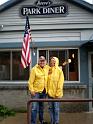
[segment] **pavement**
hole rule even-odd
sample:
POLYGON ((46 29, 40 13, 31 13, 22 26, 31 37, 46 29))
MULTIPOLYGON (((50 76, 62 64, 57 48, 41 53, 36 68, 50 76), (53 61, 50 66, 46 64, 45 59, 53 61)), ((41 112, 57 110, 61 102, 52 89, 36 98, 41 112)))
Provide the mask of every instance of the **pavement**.
MULTIPOLYGON (((60 124, 93 124, 93 112, 88 112, 84 113, 61 113, 60 116, 60 124)), ((25 113, 17 113, 16 116, 15 116, 8 117, 0 121, 0 124, 27 124, 27 114, 25 113)), ((50 119, 49 118, 49 114, 46 113, 45 115, 45 119, 48 123, 50 119)))

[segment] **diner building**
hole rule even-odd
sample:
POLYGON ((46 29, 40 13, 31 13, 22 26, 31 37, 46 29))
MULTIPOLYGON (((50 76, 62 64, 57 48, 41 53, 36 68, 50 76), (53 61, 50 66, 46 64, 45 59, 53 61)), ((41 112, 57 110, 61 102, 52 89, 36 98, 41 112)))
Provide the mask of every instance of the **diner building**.
MULTIPOLYGON (((82 0, 10 0, 0 6, 0 104, 10 107, 10 108, 21 109, 25 108, 27 102, 30 98, 27 92, 27 83, 29 75, 31 69, 38 61, 39 56, 43 55, 47 58, 48 65, 50 57, 55 56, 59 58, 59 67, 63 70, 65 79, 64 86, 64 97, 62 98, 69 99, 74 99, 79 98, 77 99, 89 98, 89 99, 93 98, 93 5, 86 2, 82 0), (23 69, 21 67, 21 61, 20 63, 22 45, 23 41, 25 25, 26 21, 26 15, 28 15, 30 23, 32 40, 30 45, 31 53, 31 64, 29 68, 23 69)), ((93 110, 93 103, 92 102, 83 104, 81 109, 89 111, 93 110)), ((69 110, 71 110, 70 108, 69 106, 69 110)))

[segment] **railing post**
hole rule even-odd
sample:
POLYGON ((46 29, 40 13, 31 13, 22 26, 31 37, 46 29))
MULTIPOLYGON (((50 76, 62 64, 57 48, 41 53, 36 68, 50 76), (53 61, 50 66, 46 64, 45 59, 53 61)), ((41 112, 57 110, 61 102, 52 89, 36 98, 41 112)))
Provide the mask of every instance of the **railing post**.
POLYGON ((28 101, 27 106, 27 124, 31 124, 31 112, 32 102, 30 101, 28 101))

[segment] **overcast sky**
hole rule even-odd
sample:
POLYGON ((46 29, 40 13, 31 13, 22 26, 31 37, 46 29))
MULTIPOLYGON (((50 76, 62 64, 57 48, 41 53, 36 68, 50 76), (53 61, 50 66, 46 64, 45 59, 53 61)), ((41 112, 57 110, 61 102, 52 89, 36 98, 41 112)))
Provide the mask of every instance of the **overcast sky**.
MULTIPOLYGON (((7 1, 9 0, 0 0, 0 4, 2 4, 6 2, 7 1)), ((84 0, 90 3, 93 3, 93 0, 84 0)))

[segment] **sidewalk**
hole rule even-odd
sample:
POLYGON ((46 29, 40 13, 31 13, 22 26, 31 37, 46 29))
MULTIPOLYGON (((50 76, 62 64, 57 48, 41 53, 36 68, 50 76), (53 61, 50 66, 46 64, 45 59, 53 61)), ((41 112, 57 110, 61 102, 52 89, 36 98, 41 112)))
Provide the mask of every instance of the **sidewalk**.
MULTIPOLYGON (((61 113, 60 116, 60 124, 93 124, 93 112, 91 113, 61 113)), ((0 121, 0 124, 27 124, 27 114, 25 113, 17 113, 16 116, 12 117, 9 117, 5 119, 2 121, 0 121)), ((45 114, 46 119, 44 119, 48 121, 46 122, 49 122, 49 115, 47 114, 45 114)))

